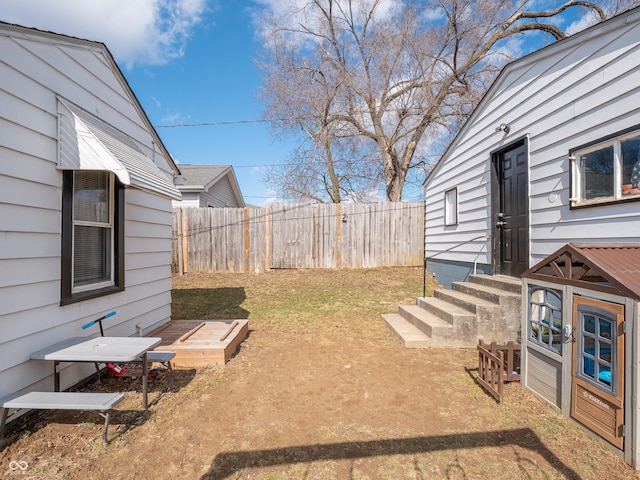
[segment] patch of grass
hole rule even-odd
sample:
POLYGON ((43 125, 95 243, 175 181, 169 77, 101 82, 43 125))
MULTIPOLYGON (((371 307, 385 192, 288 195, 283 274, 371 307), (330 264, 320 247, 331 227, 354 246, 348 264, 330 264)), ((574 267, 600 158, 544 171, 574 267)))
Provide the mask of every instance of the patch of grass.
MULTIPOLYGON (((258 274, 188 274, 172 277, 172 318, 177 319, 216 319, 249 318, 255 326, 265 323, 271 326, 305 328, 313 331, 318 328, 323 328, 339 319, 341 326, 365 318, 378 318, 381 313, 395 312, 399 303, 414 303, 416 298, 422 295, 423 285, 423 271, 421 267, 404 267, 355 270, 319 270, 285 271, 279 270, 258 274)), ((431 295, 436 284, 434 278, 428 277, 427 295, 431 295)))

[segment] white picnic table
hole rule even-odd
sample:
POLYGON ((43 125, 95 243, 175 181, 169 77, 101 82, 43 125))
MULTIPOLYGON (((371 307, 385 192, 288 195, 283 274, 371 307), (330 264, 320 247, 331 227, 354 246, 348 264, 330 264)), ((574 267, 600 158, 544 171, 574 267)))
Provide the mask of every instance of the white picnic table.
POLYGON ((48 360, 54 362, 54 391, 60 392, 60 372, 59 363, 64 362, 111 363, 127 363, 131 362, 142 363, 142 380, 143 408, 148 409, 147 392, 148 388, 147 367, 147 352, 161 343, 161 337, 104 337, 72 337, 32 353, 29 358, 37 360, 48 360))

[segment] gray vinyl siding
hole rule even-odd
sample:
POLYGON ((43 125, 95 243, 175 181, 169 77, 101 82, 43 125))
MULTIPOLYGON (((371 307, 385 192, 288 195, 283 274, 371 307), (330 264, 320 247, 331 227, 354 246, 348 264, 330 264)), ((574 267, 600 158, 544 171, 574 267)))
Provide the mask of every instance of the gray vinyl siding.
MULTIPOLYGON (((7 36, 16 33, 11 27, 0 26, 0 171, 0 349, 0 396, 24 389, 51 390, 51 363, 28 360, 30 353, 64 338, 95 333, 81 330, 81 325, 114 309, 118 313, 105 324, 105 333, 126 336, 136 334, 135 324, 140 322, 145 332, 170 319, 171 200, 132 187, 125 190, 125 288, 123 292, 60 307, 60 292, 62 171, 57 170, 57 100, 60 96, 92 113, 129 135, 144 153, 169 175, 172 171, 170 161, 162 157, 144 120, 110 60, 97 45, 42 33, 19 31, 16 37, 7 36)), ((79 380, 91 369, 85 366, 65 365, 62 388, 66 388, 79 380)))
POLYGON ((243 207, 239 205, 234 194, 229 178, 226 175, 218 181, 207 191, 200 193, 200 208, 210 207, 243 207))
POLYGON ((178 201, 172 201, 173 208, 180 207, 201 207, 200 202, 200 192, 182 192, 182 200, 178 201))
POLYGON ((527 139, 529 154, 530 267, 568 242, 619 242, 640 241, 640 210, 636 202, 570 210, 569 150, 631 127, 640 125, 640 14, 636 10, 541 50, 507 66, 454 141, 426 183, 426 254, 442 261, 492 263, 490 241, 461 244, 480 235, 492 235, 494 222, 491 216, 491 154, 521 139, 527 139), (454 186, 458 186, 459 208, 459 226, 444 227, 444 192, 454 186), (506 135, 495 128, 503 122, 512 128, 506 135))
POLYGON ((534 392, 553 405, 560 409, 562 402, 561 394, 562 390, 562 363, 538 352, 532 348, 527 348, 527 371, 526 384, 527 388, 534 392))

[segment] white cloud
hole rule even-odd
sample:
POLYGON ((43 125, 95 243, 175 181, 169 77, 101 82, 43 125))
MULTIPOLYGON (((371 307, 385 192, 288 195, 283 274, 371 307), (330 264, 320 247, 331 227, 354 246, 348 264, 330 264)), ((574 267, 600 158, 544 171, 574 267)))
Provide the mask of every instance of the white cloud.
POLYGON ((572 35, 581 31, 597 23, 597 19, 591 14, 585 14, 569 25, 566 29, 567 35, 572 35))
POLYGON ((158 65, 166 63, 172 59, 182 56, 192 30, 201 20, 206 7, 206 0, 4 0, 0 0, 0 20, 7 22, 105 43, 118 62, 130 67, 135 64, 158 65))
POLYGON ((181 113, 165 113, 162 117, 160 123, 163 125, 172 125, 188 123, 190 117, 185 116, 181 113))

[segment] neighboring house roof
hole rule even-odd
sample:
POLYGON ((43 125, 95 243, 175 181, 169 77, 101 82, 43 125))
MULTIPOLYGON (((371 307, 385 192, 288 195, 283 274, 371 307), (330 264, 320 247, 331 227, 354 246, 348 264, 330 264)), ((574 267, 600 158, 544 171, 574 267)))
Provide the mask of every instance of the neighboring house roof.
POLYGON ((575 244, 569 243, 525 272, 522 277, 548 281, 619 294, 640 300, 640 244, 575 244))
POLYGON ((230 165, 204 165, 180 164, 179 168, 183 182, 176 186, 182 192, 208 192, 215 188, 216 184, 226 177, 227 177, 231 186, 237 205, 244 207, 245 203, 232 166, 230 165))
POLYGON ((464 138, 466 132, 474 124, 474 120, 480 116, 489 105, 494 95, 499 92, 506 78, 514 71, 529 65, 535 64, 548 56, 558 54, 562 51, 573 47, 582 42, 586 42, 603 33, 619 27, 621 21, 629 22, 640 14, 640 7, 636 7, 621 14, 596 24, 577 33, 535 51, 523 57, 506 64, 457 134, 434 166, 428 174, 422 186, 426 187, 431 180, 442 167, 450 153, 461 139, 464 138))

